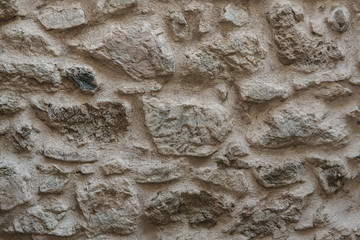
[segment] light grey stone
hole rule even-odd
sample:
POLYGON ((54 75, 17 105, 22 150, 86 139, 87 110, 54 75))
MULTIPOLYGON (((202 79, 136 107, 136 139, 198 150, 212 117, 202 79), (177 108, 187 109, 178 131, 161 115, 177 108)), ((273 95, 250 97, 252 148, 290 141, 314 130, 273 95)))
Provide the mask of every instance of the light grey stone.
POLYGON ((145 111, 146 124, 150 131, 157 147, 160 153, 165 154, 195 156, 208 156, 212 154, 217 150, 220 143, 224 140, 231 130, 232 124, 229 114, 226 109, 219 105, 214 104, 209 106, 203 105, 169 102, 162 101, 155 99, 145 99, 144 111, 145 111))
POLYGON ((12 92, 5 91, 1 91, 0 94, 0 115, 11 115, 19 112, 25 109, 25 103, 23 99, 17 94, 12 92))
POLYGON ((34 79, 40 83, 47 83, 53 85, 58 85, 61 81, 61 77, 57 67, 53 64, 49 63, 35 63, 13 62, 0 62, 0 74, 7 79, 12 79, 18 77, 28 79, 34 79))
POLYGON ((85 44, 86 48, 90 52, 92 56, 100 60, 106 60, 115 68, 121 68, 133 78, 137 80, 148 79, 154 78, 160 76, 168 76, 173 74, 175 70, 174 58, 172 52, 161 36, 158 35, 145 24, 144 26, 136 28, 136 27, 125 29, 119 27, 109 32, 102 41, 95 44, 85 44))
POLYGON ((17 169, 10 165, 4 162, 0 162, 0 211, 7 211, 12 209, 19 205, 21 205, 29 201, 32 197, 28 183, 30 176, 23 173, 20 173, 17 169))
POLYGON ((62 193, 64 188, 68 181, 67 177, 61 176, 50 176, 44 180, 40 185, 39 188, 39 192, 42 193, 62 193))
POLYGON ((183 164, 164 164, 156 163, 154 162, 153 164, 149 163, 145 164, 142 166, 137 168, 136 172, 135 181, 138 183, 160 183, 167 182, 178 179, 182 177, 189 171, 189 167, 187 165, 183 164))
POLYGON ((128 181, 121 179, 113 179, 107 182, 94 180, 90 182, 84 187, 79 186, 77 189, 76 197, 83 214, 88 223, 89 227, 95 232, 111 232, 124 235, 132 233, 136 230, 138 220, 140 213, 140 207, 137 194, 128 181))
POLYGON ((223 15, 221 19, 219 20, 222 22, 230 22, 239 27, 245 25, 249 20, 249 16, 248 12, 232 4, 229 4, 224 7, 222 15, 223 15))
POLYGON ((174 41, 182 41, 189 40, 190 36, 190 28, 186 20, 186 19, 182 13, 178 11, 174 11, 170 13, 168 17, 169 25, 174 41))
POLYGON ((113 13, 121 13, 121 11, 132 8, 136 7, 138 5, 138 1, 136 0, 98 0, 96 4, 100 11, 106 14, 113 13))
POLYGON ((261 82, 257 81, 251 81, 251 82, 239 84, 240 92, 241 96, 244 101, 254 102, 258 102, 256 103, 272 100, 277 98, 281 99, 285 99, 289 97, 292 92, 292 89, 284 84, 269 82, 265 81, 261 82))
POLYGON ((92 152, 81 151, 74 149, 68 149, 61 147, 46 146, 43 151, 44 156, 48 157, 48 158, 66 162, 83 163, 94 162, 98 161, 98 157, 96 153, 92 152))
POLYGON ((131 168, 127 161, 120 159, 114 159, 110 161, 105 163, 100 166, 101 171, 105 176, 114 175, 120 175, 130 171, 131 168))
POLYGON ((309 106, 301 105, 301 103, 290 103, 281 106, 270 111, 266 116, 263 123, 256 123, 248 129, 247 135, 247 139, 251 145, 256 147, 275 148, 286 147, 292 145, 302 145, 317 146, 327 144, 337 147, 344 147, 348 142, 348 137, 349 133, 346 124, 340 119, 326 117, 326 111, 319 111, 319 109, 327 109, 320 104, 309 106))
POLYGON ((243 196, 247 194, 250 189, 250 185, 245 175, 241 170, 231 169, 204 168, 197 170, 194 176, 195 178, 205 182, 220 186, 228 190, 233 191, 243 196))
POLYGON ((333 30, 338 32, 341 33, 345 32, 349 28, 350 22, 350 14, 347 8, 343 6, 335 6, 337 7, 333 7, 327 20, 328 23, 333 30))
POLYGON ((77 6, 68 6, 66 7, 48 7, 40 11, 38 18, 42 25, 48 30, 64 30, 79 26, 84 24, 87 22, 84 11, 81 7, 77 6))

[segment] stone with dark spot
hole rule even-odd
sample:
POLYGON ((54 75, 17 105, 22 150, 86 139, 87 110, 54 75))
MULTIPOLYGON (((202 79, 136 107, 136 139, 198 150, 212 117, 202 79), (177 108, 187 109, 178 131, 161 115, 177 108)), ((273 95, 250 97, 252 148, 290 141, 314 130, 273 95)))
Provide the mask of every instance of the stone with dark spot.
POLYGON ((92 71, 86 68, 82 67, 74 67, 69 70, 69 78, 75 82, 80 88, 81 90, 93 92, 97 90, 98 85, 96 80, 92 71))
POLYGON ((350 20, 350 16, 349 12, 346 7, 342 6, 337 6, 339 7, 334 7, 331 12, 329 17, 328 17, 327 21, 331 28, 332 29, 337 32, 342 33, 346 31, 348 29, 350 20))

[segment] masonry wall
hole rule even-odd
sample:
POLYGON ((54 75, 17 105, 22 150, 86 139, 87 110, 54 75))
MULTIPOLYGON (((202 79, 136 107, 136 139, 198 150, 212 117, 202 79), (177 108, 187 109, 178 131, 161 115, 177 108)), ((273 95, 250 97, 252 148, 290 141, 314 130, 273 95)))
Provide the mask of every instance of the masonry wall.
POLYGON ((351 240, 360 239, 360 96, 360 1, 354 0, 267 0, 208 0, 0 0, 0 240, 77 240, 154 239, 171 240, 210 239, 351 240))

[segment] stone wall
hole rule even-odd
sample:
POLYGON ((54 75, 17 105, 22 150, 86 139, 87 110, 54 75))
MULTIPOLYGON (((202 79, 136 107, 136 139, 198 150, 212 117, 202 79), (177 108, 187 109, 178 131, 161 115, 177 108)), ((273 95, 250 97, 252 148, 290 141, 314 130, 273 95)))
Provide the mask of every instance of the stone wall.
POLYGON ((213 240, 217 239, 344 240, 360 239, 360 37, 360 0, 208 0, 0 0, 0 240, 87 240, 144 239, 213 240))

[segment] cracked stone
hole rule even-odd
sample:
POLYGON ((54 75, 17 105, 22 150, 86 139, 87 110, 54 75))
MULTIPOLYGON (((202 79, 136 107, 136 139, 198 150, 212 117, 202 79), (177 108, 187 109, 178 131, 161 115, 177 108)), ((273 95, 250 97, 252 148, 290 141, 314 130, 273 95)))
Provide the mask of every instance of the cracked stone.
POLYGON ((170 102, 166 102, 158 100, 145 100, 145 104, 144 108, 146 116, 146 124, 150 131, 157 147, 160 153, 165 154, 195 156, 208 156, 212 154, 217 150, 220 143, 224 140, 231 130, 232 126, 231 120, 229 114, 222 106, 214 104, 210 106, 170 102))

